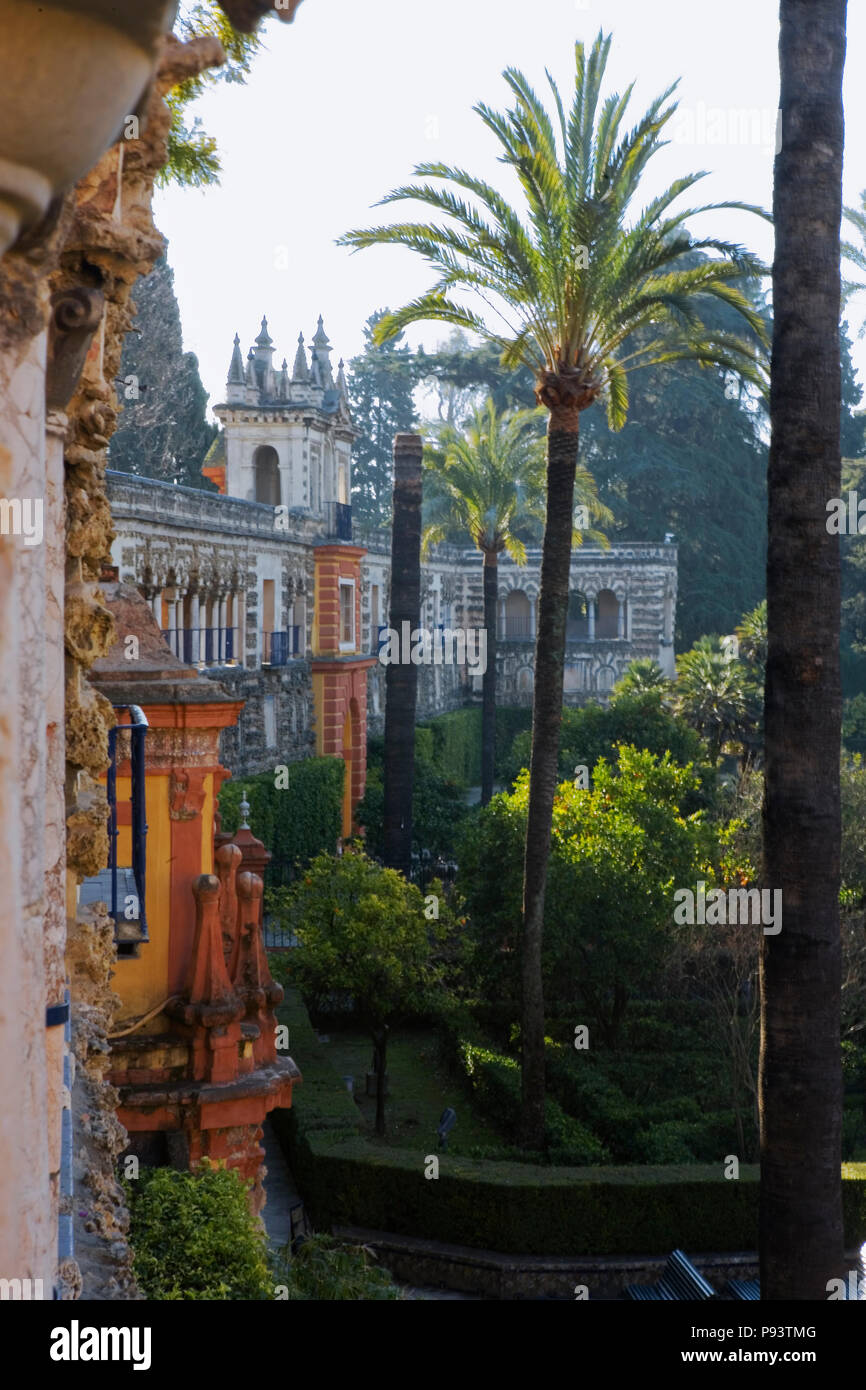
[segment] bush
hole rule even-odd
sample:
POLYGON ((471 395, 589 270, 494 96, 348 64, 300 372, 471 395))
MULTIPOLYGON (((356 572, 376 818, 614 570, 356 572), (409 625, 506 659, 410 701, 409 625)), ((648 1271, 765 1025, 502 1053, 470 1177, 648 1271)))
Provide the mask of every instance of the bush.
MULTIPOLYGON (((426 850, 435 858, 439 856, 448 857, 454 853, 456 836, 470 811, 466 804, 463 785, 438 771, 431 759, 433 743, 431 729, 415 728, 415 770, 413 794, 413 825, 412 850, 418 854, 426 850)), ((365 794, 357 806, 356 817, 365 832, 365 847, 370 855, 381 857, 384 850, 383 822, 384 810, 383 740, 378 737, 369 740, 365 794)))
MULTIPOLYGON (((664 708, 659 694, 648 693, 641 695, 622 695, 614 704, 604 707, 592 702, 580 708, 564 707, 560 738, 559 776, 572 780, 575 766, 584 764, 591 774, 600 758, 615 762, 617 744, 625 743, 650 752, 660 757, 669 752, 673 761, 682 766, 693 763, 700 775, 701 787, 692 789, 685 809, 690 812, 710 803, 716 775, 708 764, 707 748, 695 732, 685 721, 664 708)), ((529 766, 530 733, 520 733, 513 741, 503 769, 509 782, 515 781, 521 769, 529 766)))
POLYGON ((165 1168, 142 1170, 139 1179, 125 1183, 131 1217, 130 1240, 134 1254, 134 1272, 142 1292, 151 1300, 258 1300, 272 1297, 272 1285, 265 1252, 265 1238, 247 1205, 246 1186, 235 1171, 222 1168, 204 1167, 192 1174, 165 1168))
POLYGON ((342 1244, 328 1235, 320 1234, 305 1241, 293 1257, 285 1250, 275 1263, 274 1280, 286 1290, 285 1296, 288 1301, 380 1301, 402 1299, 402 1292, 392 1281, 389 1271, 370 1262, 374 1257, 367 1247, 342 1244))
MULTIPOLYGON (((288 999, 293 1049, 305 1077, 291 1110, 274 1111, 274 1121, 310 1215, 319 1228, 351 1225, 517 1255, 588 1256, 664 1253, 679 1245, 697 1251, 751 1251, 757 1246, 758 1166, 741 1165, 739 1182, 724 1180, 721 1160, 710 1166, 634 1167, 561 1167, 439 1154, 439 1180, 425 1181, 422 1150, 373 1149, 355 1132, 323 1122, 323 1091, 330 1087, 332 1112, 356 1109, 330 1064, 327 1082, 307 1043, 310 1027, 299 999, 293 993, 288 999)), ((866 1164, 843 1165, 843 1199, 846 1247, 854 1247, 866 1239, 866 1164)), ((443 1013, 449 1026, 442 1031, 445 1047, 473 1024, 466 1007, 452 1004, 443 1013)))
POLYGON ((253 834, 271 851, 273 857, 268 870, 269 880, 272 885, 291 883, 297 871, 322 851, 333 852, 341 832, 344 766, 342 758, 309 758, 287 766, 287 785, 277 788, 275 774, 268 772, 223 783, 219 796, 219 806, 223 830, 235 830, 240 824, 240 804, 245 790, 250 806, 249 824, 253 834))

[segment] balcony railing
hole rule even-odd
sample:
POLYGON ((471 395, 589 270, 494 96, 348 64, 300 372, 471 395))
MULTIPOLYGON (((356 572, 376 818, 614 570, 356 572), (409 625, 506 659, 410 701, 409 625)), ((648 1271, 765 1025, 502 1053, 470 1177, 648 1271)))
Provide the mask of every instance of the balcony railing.
POLYGON ((262 643, 262 665, 275 667, 286 665, 289 660, 298 657, 300 653, 300 625, 294 625, 285 630, 272 632, 262 631, 261 635, 262 643))
POLYGON ((135 956, 139 945, 149 940, 146 913, 146 844, 147 834, 145 788, 145 739, 149 723, 142 710, 136 705, 114 706, 118 714, 129 712, 129 723, 120 723, 109 731, 109 764, 106 790, 109 809, 109 864, 107 869, 83 882, 80 891, 80 905, 101 901, 106 903, 115 925, 114 937, 119 957, 135 956), (117 763, 117 740, 121 730, 129 737, 131 774, 131 866, 118 864, 117 763))
POLYGON ((235 662, 238 658, 239 642, 239 628, 199 627, 195 628, 162 630, 162 635, 173 653, 188 664, 222 665, 235 662))
POLYGON ((351 542, 353 537, 352 532, 352 505, 336 502, 328 502, 326 506, 326 513, 327 533, 330 538, 351 542))
POLYGON ((500 620, 498 626, 498 641, 529 641, 533 639, 532 622, 530 616, 507 616, 500 620))

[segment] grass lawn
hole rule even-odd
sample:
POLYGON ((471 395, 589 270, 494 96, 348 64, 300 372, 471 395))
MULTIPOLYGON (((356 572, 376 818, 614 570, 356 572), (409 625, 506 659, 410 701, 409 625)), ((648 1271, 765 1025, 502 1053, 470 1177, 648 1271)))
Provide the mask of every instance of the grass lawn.
POLYGON ((359 1031, 328 1031, 329 1043, 325 1045, 325 1051, 338 1076, 354 1076, 354 1095, 364 1119, 367 1139, 399 1148, 419 1142, 427 1153, 436 1153, 438 1123, 443 1110, 450 1105, 457 1113, 457 1122, 448 1139, 448 1152, 460 1154, 475 1146, 501 1146, 502 1139, 493 1128, 471 1111, 469 1102, 458 1082, 450 1078, 438 1062, 436 1034, 432 1031, 404 1029, 393 1031, 388 1044, 387 1068, 391 1097, 386 1103, 386 1137, 378 1141, 374 1133, 375 1098, 365 1095, 366 1072, 371 1069, 372 1041, 359 1031))

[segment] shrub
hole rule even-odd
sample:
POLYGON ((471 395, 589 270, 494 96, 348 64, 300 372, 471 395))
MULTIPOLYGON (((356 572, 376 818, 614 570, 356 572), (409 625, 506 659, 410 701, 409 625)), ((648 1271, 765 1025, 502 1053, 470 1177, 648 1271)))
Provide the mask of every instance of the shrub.
POLYGON ((402 1299, 402 1294, 387 1270, 371 1263, 375 1257, 367 1247, 343 1244, 324 1234, 318 1234, 305 1241, 293 1257, 285 1249, 274 1263, 274 1280, 286 1290, 285 1296, 288 1301, 380 1301, 402 1299))
POLYGON ((309 758, 287 766, 287 786, 276 787, 276 774, 269 772, 224 783, 219 793, 219 806, 223 829, 232 830, 240 825, 240 804, 245 790, 250 806, 249 824, 252 831, 273 854, 268 871, 270 884, 286 884, 295 877, 297 870, 322 851, 333 852, 341 832, 344 764, 340 757, 309 758))
POLYGON ((137 1181, 125 1183, 131 1217, 130 1232, 136 1278, 145 1297, 155 1300, 257 1300, 271 1297, 272 1291, 265 1250, 265 1238, 247 1204, 246 1186, 234 1170, 206 1166, 191 1174, 169 1169, 143 1169, 137 1181))

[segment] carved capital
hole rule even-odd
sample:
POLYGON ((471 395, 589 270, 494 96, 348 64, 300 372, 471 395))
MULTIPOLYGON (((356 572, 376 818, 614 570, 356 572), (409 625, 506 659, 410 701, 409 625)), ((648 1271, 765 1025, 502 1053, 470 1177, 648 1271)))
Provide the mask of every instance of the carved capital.
POLYGON ((105 299, 101 290, 77 287, 69 290, 60 291, 53 296, 49 335, 48 361, 46 371, 46 403, 49 409, 64 410, 75 392, 93 336, 100 323, 104 311, 105 299))

